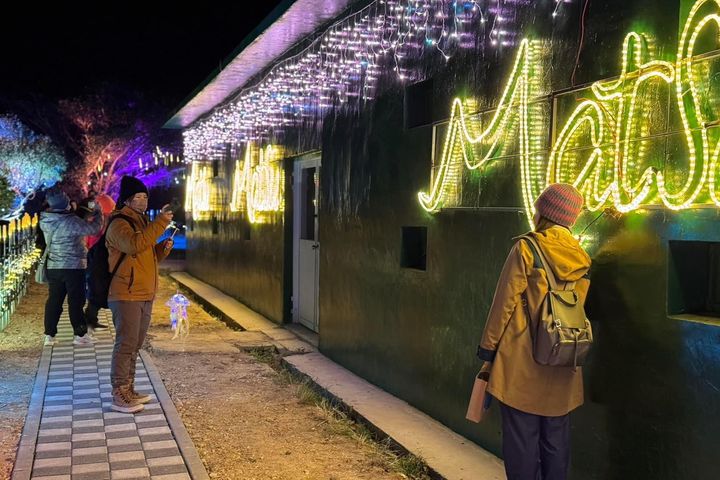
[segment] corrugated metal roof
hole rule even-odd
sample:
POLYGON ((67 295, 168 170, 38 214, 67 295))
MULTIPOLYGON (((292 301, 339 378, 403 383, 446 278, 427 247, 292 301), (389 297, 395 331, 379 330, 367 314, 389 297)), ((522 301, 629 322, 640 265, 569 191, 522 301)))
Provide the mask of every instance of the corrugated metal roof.
POLYGON ((284 53, 294 45, 340 14, 357 0, 289 0, 279 6, 244 40, 231 57, 231 61, 222 69, 213 73, 189 98, 179 110, 165 123, 164 128, 184 128, 221 103, 279 58, 284 53))

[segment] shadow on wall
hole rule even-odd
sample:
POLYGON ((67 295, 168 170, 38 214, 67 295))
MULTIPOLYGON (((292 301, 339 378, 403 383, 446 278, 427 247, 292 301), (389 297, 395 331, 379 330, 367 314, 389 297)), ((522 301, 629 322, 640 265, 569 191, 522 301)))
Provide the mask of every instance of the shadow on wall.
MULTIPOLYGON (((681 349, 678 325, 666 317, 664 296, 658 292, 665 292, 665 247, 661 244, 660 237, 649 228, 641 231, 625 225, 614 225, 618 229, 610 234, 594 256, 591 278, 592 283, 587 302, 588 315, 593 321, 596 339, 590 366, 586 370, 586 404, 578 413, 573 430, 575 449, 587 452, 598 451, 594 434, 607 437, 603 462, 604 475, 596 477, 599 472, 583 472, 597 478, 622 480, 648 478, 657 479, 708 478, 701 473, 703 466, 696 466, 697 472, 688 472, 689 463, 677 461, 679 453, 689 448, 690 433, 687 428, 684 395, 680 385, 685 384, 683 366, 679 361, 681 349), (605 433, 597 418, 589 418, 594 411, 605 416, 605 433)), ((576 457, 573 469, 581 472, 584 460, 576 457)))

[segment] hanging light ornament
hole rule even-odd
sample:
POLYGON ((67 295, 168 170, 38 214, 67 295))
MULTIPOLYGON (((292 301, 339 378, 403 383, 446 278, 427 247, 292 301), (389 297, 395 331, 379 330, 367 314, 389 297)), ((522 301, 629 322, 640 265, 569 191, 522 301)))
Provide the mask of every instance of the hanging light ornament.
POLYGON ((179 337, 186 337, 189 333, 189 322, 187 312, 187 308, 190 304, 189 300, 183 294, 177 293, 166 302, 166 306, 170 307, 170 316, 171 328, 174 332, 173 340, 179 337))

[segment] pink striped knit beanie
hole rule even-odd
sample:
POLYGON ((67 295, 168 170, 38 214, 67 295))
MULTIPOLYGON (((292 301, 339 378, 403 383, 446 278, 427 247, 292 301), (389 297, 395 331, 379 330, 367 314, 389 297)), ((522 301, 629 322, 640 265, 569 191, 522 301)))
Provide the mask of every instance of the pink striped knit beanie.
POLYGON ((571 227, 576 222, 577 218, 581 212, 583 204, 583 196, 575 187, 569 184, 561 183, 550 184, 540 195, 535 202, 535 207, 540 216, 544 217, 553 222, 566 227, 571 227))

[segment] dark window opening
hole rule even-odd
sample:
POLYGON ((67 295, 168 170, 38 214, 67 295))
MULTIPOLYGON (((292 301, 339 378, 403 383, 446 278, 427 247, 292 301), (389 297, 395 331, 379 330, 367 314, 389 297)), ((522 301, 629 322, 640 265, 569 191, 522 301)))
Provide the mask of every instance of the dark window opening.
POLYGON ((404 100, 404 118, 405 128, 408 129, 433 123, 433 79, 428 79, 405 87, 404 100))
POLYGON ((426 270, 427 244, 427 227, 402 227, 401 263, 401 267, 406 268, 420 270, 426 270))
POLYGON ((720 243, 714 242, 686 241, 670 241, 669 246, 670 255, 668 269, 668 314, 673 315, 684 315, 720 318, 720 243))

